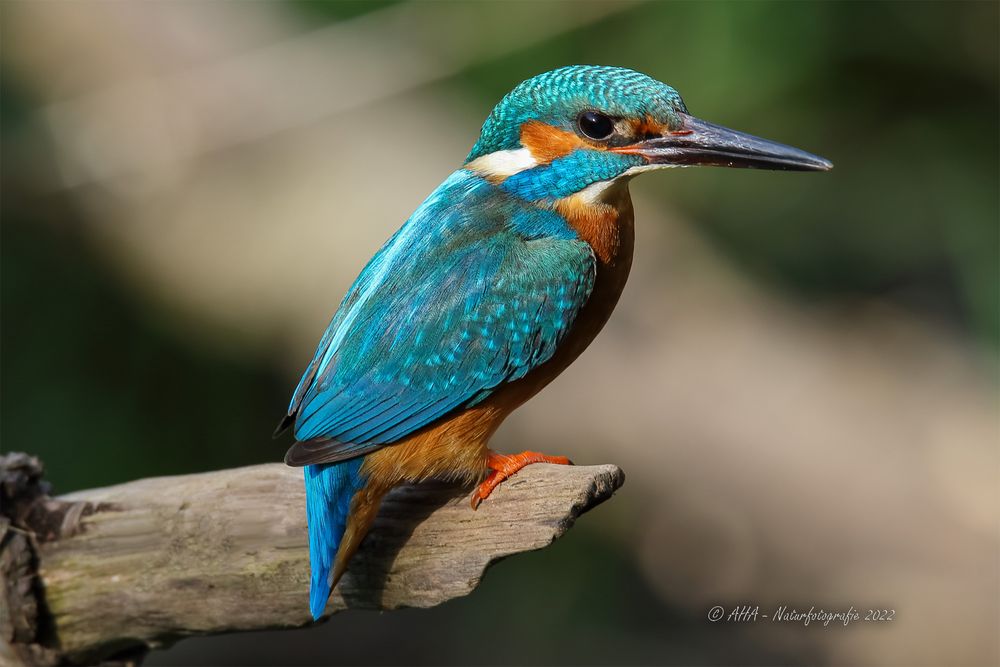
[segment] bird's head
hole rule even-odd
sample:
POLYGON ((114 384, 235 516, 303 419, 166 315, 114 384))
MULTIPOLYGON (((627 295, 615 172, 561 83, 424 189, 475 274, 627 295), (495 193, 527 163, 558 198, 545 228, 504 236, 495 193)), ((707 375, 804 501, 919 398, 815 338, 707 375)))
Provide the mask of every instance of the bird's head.
POLYGON ((500 101, 485 122, 480 136, 464 165, 523 199, 554 201, 580 192, 592 184, 614 182, 646 170, 670 167, 706 165, 784 170, 829 170, 831 162, 801 150, 699 120, 689 114, 679 94, 673 88, 643 74, 624 68, 600 66, 569 66, 547 72, 522 82, 500 101))

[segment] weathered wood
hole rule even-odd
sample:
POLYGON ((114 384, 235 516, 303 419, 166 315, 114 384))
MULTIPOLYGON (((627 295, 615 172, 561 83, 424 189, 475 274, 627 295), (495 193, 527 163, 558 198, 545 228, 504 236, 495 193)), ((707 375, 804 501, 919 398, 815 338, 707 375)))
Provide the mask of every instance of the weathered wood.
MULTIPOLYGON (((112 487, 79 492, 37 503, 31 514, 44 599, 62 658, 75 662, 93 662, 112 656, 134 655, 190 635, 294 627, 308 624, 308 560, 302 472, 276 463, 194 475, 146 479, 112 487)), ((564 533, 579 515, 610 497, 623 482, 623 473, 615 466, 570 467, 538 464, 526 468, 504 484, 475 512, 469 506, 469 490, 436 483, 398 488, 385 499, 374 528, 327 606, 328 614, 347 608, 389 609, 432 606, 473 591, 489 565, 510 554, 542 548, 564 533)))

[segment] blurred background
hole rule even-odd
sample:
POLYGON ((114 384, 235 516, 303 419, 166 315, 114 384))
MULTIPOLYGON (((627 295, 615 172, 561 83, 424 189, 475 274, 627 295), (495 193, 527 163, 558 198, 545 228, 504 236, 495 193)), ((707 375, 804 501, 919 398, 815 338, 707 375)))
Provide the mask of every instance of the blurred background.
POLYGON ((1000 482, 998 208, 998 3, 977 3, 617 3, 6 2, 2 10, 1 447, 40 455, 57 492, 281 459, 287 443, 269 437, 330 315, 367 259, 435 186, 462 162, 491 106, 519 80, 567 63, 631 66, 677 87, 696 116, 818 152, 837 164, 832 173, 807 175, 697 168, 645 176, 633 183, 638 244, 631 282, 608 328, 574 366, 505 424, 494 443, 499 450, 540 449, 586 463, 617 462, 629 475, 624 489, 551 548, 496 565, 475 594, 432 610, 344 614, 308 630, 189 640, 151 655, 148 664, 757 664, 984 665, 997 663, 1000 482), (893 623, 848 626, 709 623, 709 608, 737 605, 896 609, 893 623))

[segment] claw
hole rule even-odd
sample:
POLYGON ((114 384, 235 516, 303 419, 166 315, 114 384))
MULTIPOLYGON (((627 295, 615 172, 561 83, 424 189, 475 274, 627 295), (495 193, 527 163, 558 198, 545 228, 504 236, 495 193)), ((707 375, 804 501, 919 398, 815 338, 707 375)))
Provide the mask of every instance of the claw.
POLYGON ((471 505, 474 510, 505 480, 527 465, 535 463, 546 463, 562 465, 573 465, 567 457, 553 456, 547 456, 540 453, 527 451, 513 455, 504 455, 489 451, 487 465, 491 472, 471 496, 471 505))

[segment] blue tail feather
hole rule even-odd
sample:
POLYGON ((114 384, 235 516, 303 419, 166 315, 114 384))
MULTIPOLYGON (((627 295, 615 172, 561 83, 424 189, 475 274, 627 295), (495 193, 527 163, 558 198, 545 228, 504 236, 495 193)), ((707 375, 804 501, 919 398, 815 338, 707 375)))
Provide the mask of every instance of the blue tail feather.
POLYGON ((304 468, 311 571, 310 600, 310 609, 314 619, 319 619, 325 608, 331 589, 330 575, 339 545, 346 529, 351 500, 356 492, 364 486, 365 480, 360 471, 364 456, 346 461, 332 464, 309 465, 304 468))

